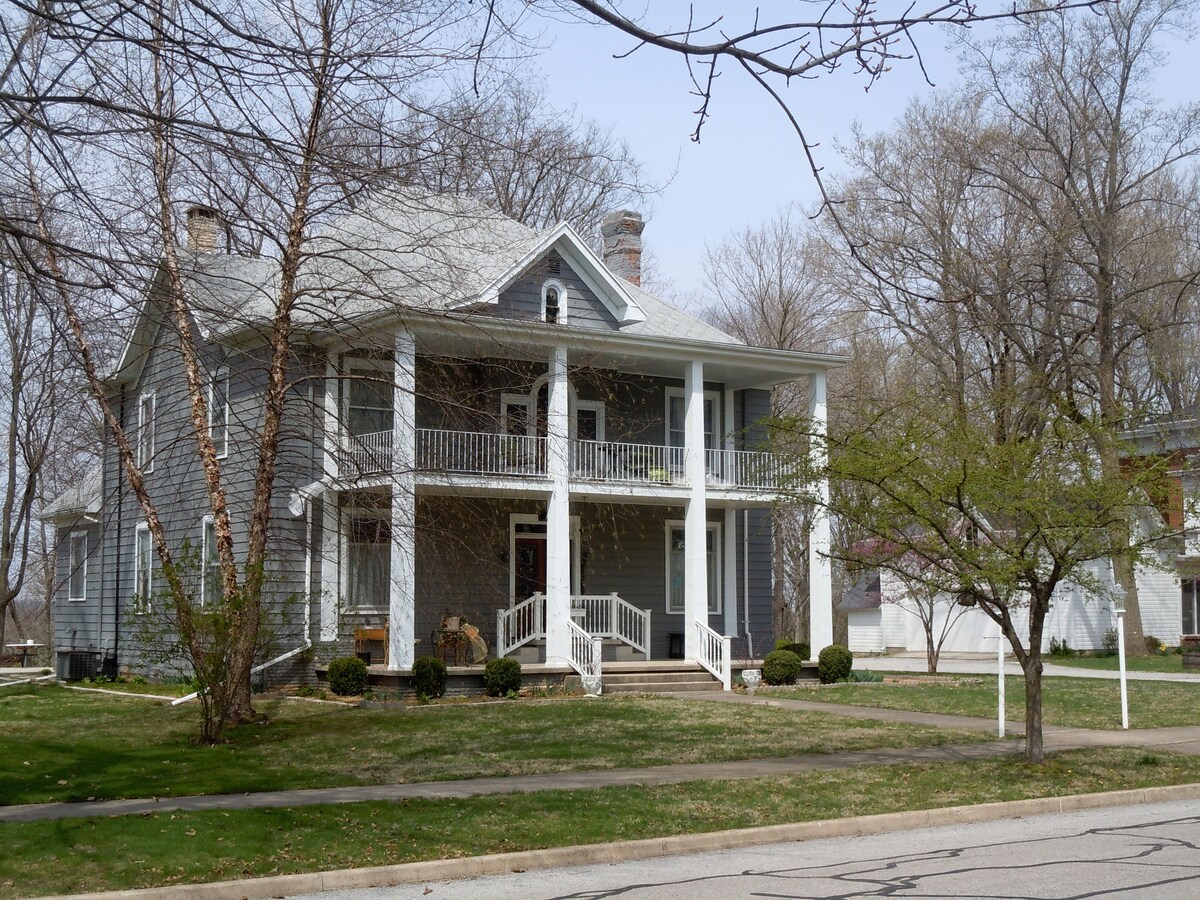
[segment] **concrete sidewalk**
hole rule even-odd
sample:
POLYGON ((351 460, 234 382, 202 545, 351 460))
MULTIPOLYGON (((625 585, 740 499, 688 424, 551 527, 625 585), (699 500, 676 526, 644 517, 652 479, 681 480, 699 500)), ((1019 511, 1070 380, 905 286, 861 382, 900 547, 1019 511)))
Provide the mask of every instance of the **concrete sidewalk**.
MULTIPOLYGON (((855 669, 872 671, 926 673, 927 665, 925 653, 921 651, 866 657, 855 656, 854 665, 855 669)), ((939 657, 938 674, 971 674, 996 676, 997 662, 995 654, 944 653, 939 657)), ((1043 677, 1064 677, 1118 680, 1119 672, 1081 668, 1045 661, 1043 677)), ((1141 672, 1127 671, 1127 680, 1135 681, 1187 682, 1200 684, 1200 674, 1141 672)), ((1010 657, 1006 659, 1005 670, 1007 675, 1022 676, 1020 665, 1010 657)))
MULTIPOLYGON (((0 807, 0 824, 99 816, 145 814, 153 812, 273 808, 409 799, 443 799, 556 790, 584 790, 615 786, 659 785, 708 780, 734 780, 868 766, 917 764, 994 758, 1022 753, 1021 722, 1009 723, 1010 738, 985 743, 931 747, 883 749, 722 762, 488 778, 453 781, 292 790, 237 794, 40 804, 0 807)), ((946 728, 963 728, 984 731, 995 729, 995 721, 966 717, 724 693, 676 695, 695 700, 818 711, 851 718, 946 728)), ((1045 747, 1049 752, 1094 747, 1148 747, 1200 755, 1200 727, 1115 732, 1045 726, 1045 747)))

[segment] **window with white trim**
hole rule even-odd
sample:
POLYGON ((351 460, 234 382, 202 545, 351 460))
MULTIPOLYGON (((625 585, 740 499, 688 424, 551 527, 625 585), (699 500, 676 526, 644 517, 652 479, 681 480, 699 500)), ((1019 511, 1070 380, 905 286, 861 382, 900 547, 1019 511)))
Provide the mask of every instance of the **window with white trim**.
POLYGON ((523 436, 528 434, 532 419, 531 415, 532 401, 528 394, 508 393, 501 393, 501 433, 508 435, 518 435, 523 436))
POLYGON ((552 279, 545 282, 542 287, 541 294, 541 320, 549 324, 559 324, 566 323, 568 318, 567 299, 567 291, 561 282, 552 279))
POLYGON ((140 394, 138 406, 138 417, 136 453, 138 466, 145 472, 152 472, 155 452, 155 430, 156 396, 154 392, 140 394))
POLYGON ((153 547, 149 525, 141 522, 135 527, 134 546, 134 605, 136 614, 142 614, 150 611, 153 587, 153 547))
POLYGON ((361 610, 387 609, 390 601, 391 537, 392 533, 389 507, 350 507, 346 509, 347 541, 347 604, 350 609, 361 610))
POLYGON ((354 437, 393 431, 394 387, 391 362, 356 359, 350 365, 350 374, 345 393, 347 434, 354 437))
POLYGON ((204 517, 202 521, 201 564, 201 605, 221 603, 223 595, 222 577, 216 543, 215 521, 211 515, 204 517))
MULTIPOLYGON (((685 432, 686 400, 683 389, 671 387, 666 389, 665 434, 666 446, 681 448, 685 446, 685 432)), ((716 430, 717 412, 719 408, 719 393, 715 391, 704 391, 704 449, 717 449, 716 430)))
POLYGON ((85 531, 73 531, 69 536, 69 557, 68 600, 74 602, 86 601, 87 573, 87 535, 85 531))
POLYGON ((575 404, 573 439, 584 441, 594 441, 603 442, 605 438, 605 405, 603 401, 578 400, 575 404))
POLYGON ((228 368, 223 366, 214 373, 210 380, 208 402, 208 426, 218 458, 225 458, 228 453, 230 399, 229 388, 230 378, 228 368))
MULTIPOLYGON (((667 521, 666 526, 666 567, 667 587, 666 610, 667 614, 681 614, 685 612, 685 561, 686 531, 683 521, 667 521)), ((720 553, 722 545, 720 538, 721 523, 709 522, 706 526, 706 548, 708 591, 708 612, 712 615, 721 614, 723 585, 720 553)))

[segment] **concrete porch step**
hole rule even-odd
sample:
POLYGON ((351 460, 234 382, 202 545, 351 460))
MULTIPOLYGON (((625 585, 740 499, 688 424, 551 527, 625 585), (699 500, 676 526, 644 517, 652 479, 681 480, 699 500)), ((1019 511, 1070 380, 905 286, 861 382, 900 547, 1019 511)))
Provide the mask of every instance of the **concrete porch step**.
POLYGON ((673 683, 704 680, 710 680, 711 676, 705 671, 698 669, 675 671, 629 672, 611 672, 606 669, 603 674, 603 681, 605 686, 621 684, 644 683, 673 683))
POLYGON ((604 676, 602 692, 609 694, 699 692, 722 691, 721 683, 710 677, 706 680, 690 680, 668 681, 657 680, 653 681, 624 681, 610 684, 608 676, 604 676))

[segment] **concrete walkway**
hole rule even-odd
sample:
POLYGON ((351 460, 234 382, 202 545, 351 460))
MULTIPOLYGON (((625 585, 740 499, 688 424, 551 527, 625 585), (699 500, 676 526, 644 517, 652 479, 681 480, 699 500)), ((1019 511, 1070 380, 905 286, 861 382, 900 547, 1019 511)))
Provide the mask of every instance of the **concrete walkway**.
MULTIPOLYGON (((236 794, 0 806, 0 823, 11 823, 158 812, 290 807, 408 799, 451 799, 493 794, 526 793, 553 790, 584 790, 615 786, 661 785, 706 780, 727 780, 766 777, 867 766, 916 764, 973 760, 1020 754, 1023 748, 1019 736, 1023 723, 1010 723, 1010 739, 950 746, 868 750, 749 760, 434 782, 293 790, 236 794)), ((714 692, 673 695, 684 699, 826 712, 846 717, 896 723, 987 731, 996 727, 994 721, 966 717, 714 692)), ((1111 732, 1046 726, 1044 732, 1046 751, 1106 747, 1149 747, 1200 755, 1200 727, 1111 732)))
MULTIPOLYGON (((927 663, 925 653, 921 651, 900 653, 870 657, 855 657, 854 664, 855 669, 876 671, 926 673, 927 663)), ((939 657, 938 674, 961 674, 996 675, 997 663, 996 654, 944 653, 939 657)), ((1043 677, 1065 677, 1118 680, 1118 671, 1097 670, 1057 664, 1045 657, 1043 677)), ((1200 684, 1200 673, 1168 673, 1127 671, 1127 680, 1135 681, 1190 682, 1200 684)), ((1009 656, 1004 669, 1007 675, 1022 676, 1020 666, 1009 656)))

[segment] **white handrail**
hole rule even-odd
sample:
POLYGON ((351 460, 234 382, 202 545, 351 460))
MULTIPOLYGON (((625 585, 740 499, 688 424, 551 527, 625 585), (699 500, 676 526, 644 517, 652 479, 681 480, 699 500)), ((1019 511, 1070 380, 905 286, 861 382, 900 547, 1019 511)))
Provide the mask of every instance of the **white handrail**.
POLYGON ((588 634, 603 638, 620 640, 649 659, 650 613, 624 601, 616 592, 606 595, 572 595, 571 601, 573 611, 583 610, 576 621, 588 634))
POLYGON ((590 634, 572 620, 568 618, 567 623, 570 639, 570 652, 568 661, 572 668, 581 676, 593 676, 600 677, 602 665, 601 652, 602 644, 600 638, 590 634))
POLYGON ((508 609, 497 609, 496 642, 496 656, 502 657, 528 643, 545 637, 545 594, 537 593, 508 609))
POLYGON ((731 690, 732 679, 730 637, 721 635, 697 619, 695 625, 697 630, 698 644, 697 662, 720 680, 725 691, 731 690))

